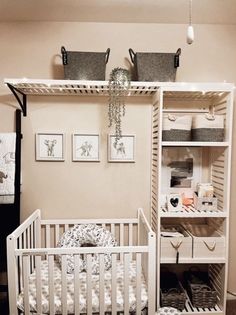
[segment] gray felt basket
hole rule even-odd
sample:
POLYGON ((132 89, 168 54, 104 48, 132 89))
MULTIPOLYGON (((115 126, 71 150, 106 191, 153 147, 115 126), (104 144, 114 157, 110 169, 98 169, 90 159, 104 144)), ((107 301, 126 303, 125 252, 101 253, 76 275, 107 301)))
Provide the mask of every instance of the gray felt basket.
POLYGON ((106 52, 87 52, 71 51, 67 51, 63 45, 61 49, 63 65, 64 65, 64 78, 71 80, 95 80, 99 81, 101 80, 105 80, 105 75, 106 65, 108 61, 110 52, 110 48, 108 48, 106 52))
POLYGON ((179 66, 179 57, 181 53, 181 49, 179 48, 176 53, 154 53, 138 52, 134 53, 134 52, 130 47, 129 52, 131 60, 134 65, 134 80, 139 81, 167 82, 171 81, 174 82, 176 77, 176 71, 179 66))

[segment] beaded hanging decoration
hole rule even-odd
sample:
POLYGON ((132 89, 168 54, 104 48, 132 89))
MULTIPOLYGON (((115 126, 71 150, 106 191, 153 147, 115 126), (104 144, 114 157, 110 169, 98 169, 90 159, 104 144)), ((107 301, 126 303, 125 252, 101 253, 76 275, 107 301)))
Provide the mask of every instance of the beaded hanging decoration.
POLYGON ((109 126, 111 128, 114 123, 115 129, 115 144, 122 137, 121 122, 121 117, 125 115, 125 97, 128 93, 130 86, 130 79, 131 77, 129 71, 125 69, 117 67, 112 70, 110 74, 109 85, 109 106, 108 110, 109 126))

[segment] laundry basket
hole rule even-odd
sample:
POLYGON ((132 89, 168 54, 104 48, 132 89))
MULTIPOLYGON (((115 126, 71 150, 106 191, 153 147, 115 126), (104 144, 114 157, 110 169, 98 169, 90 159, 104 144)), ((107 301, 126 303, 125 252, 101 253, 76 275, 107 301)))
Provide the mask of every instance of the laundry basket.
POLYGON ((64 68, 64 78, 71 80, 105 80, 105 75, 106 65, 108 61, 110 52, 110 48, 107 49, 106 52, 87 52, 71 51, 67 51, 63 45, 61 48, 62 59, 64 68))
POLYGON ((131 60, 134 65, 134 80, 139 81, 167 82, 170 81, 174 82, 176 77, 176 71, 179 66, 179 57, 181 53, 181 49, 179 48, 176 53, 159 53, 137 52, 135 53, 130 47, 129 52, 131 60))

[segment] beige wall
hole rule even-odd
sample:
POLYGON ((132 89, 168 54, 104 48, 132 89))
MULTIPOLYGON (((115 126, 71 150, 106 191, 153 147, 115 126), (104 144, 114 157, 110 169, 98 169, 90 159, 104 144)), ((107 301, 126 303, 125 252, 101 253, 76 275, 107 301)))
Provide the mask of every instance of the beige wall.
MULTIPOLYGON (((130 99, 123 129, 125 133, 135 133, 137 138, 136 157, 136 164, 115 164, 107 163, 107 135, 110 131, 107 127, 107 98, 90 99, 86 98, 43 98, 29 97, 28 116, 23 121, 23 142, 22 181, 22 209, 21 218, 23 219, 37 207, 42 209, 43 217, 113 217, 134 216, 138 206, 144 207, 148 215, 150 191, 150 122, 151 110, 148 99, 130 99), (35 162, 34 138, 35 133, 40 131, 62 131, 66 133, 66 162, 35 162), (71 163, 71 136, 72 132, 95 132, 101 134, 101 163, 71 163)), ((104 51, 110 46, 111 54, 107 69, 107 80, 111 69, 117 66, 129 67, 128 48, 132 48, 136 51, 153 51, 172 52, 181 47, 182 53, 176 81, 217 82, 236 82, 236 26, 199 25, 195 27, 195 43, 189 47, 185 41, 186 25, 136 24, 48 23, 0 23, 0 36, 1 40, 0 61, 1 65, 0 82, 5 78, 50 78, 59 79, 63 77, 60 55, 60 48, 62 44, 69 50, 94 51, 104 51)), ((1 82, 0 106, 0 132, 12 131, 14 127, 13 116, 16 102, 1 82)), ((236 190, 232 188, 231 211, 230 273, 229 288, 236 291, 235 280, 236 274, 235 261, 236 245, 234 228, 236 220, 236 190)), ((233 162, 232 177, 232 187, 236 185, 236 166, 233 162)), ((236 154, 234 145, 233 158, 236 154)))

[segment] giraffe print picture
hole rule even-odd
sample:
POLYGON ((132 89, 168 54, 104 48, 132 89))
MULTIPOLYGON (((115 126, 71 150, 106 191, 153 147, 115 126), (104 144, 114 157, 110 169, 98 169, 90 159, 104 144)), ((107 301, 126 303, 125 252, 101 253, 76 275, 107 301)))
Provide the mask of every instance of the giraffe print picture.
POLYGON ((36 160, 45 161, 64 161, 64 156, 65 138, 63 133, 37 133, 36 136, 36 160))

